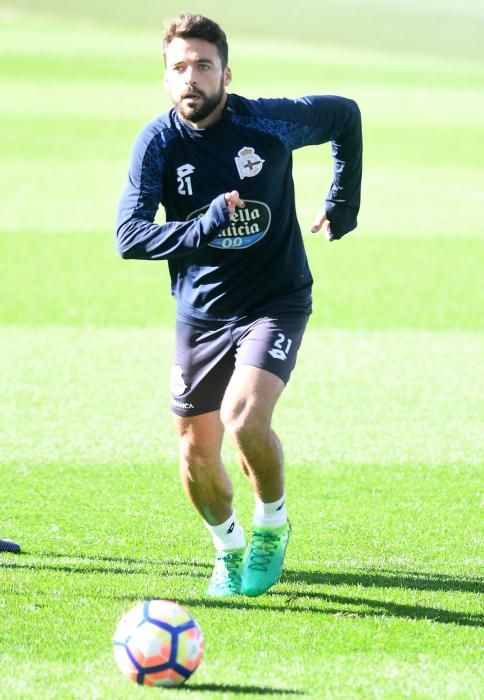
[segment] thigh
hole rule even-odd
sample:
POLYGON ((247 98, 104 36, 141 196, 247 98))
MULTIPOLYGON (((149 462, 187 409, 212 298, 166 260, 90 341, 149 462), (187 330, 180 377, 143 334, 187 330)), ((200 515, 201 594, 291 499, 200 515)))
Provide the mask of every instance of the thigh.
POLYGON ((277 401, 286 385, 282 379, 273 373, 263 369, 249 365, 243 365, 237 367, 234 371, 224 396, 221 411, 222 420, 227 428, 235 427, 253 428, 258 431, 267 429, 270 425, 273 411, 277 401))
POLYGON ((265 370, 279 377, 286 385, 296 364, 297 354, 300 347, 308 319, 308 315, 288 314, 275 317, 265 317, 258 319, 241 330, 240 336, 237 343, 236 367, 250 366, 265 370))
POLYGON ((177 320, 174 359, 172 369, 170 386, 172 397, 171 405, 173 413, 180 416, 196 416, 216 411, 220 408, 223 396, 234 368, 235 352, 231 333, 224 327, 190 324, 177 320))

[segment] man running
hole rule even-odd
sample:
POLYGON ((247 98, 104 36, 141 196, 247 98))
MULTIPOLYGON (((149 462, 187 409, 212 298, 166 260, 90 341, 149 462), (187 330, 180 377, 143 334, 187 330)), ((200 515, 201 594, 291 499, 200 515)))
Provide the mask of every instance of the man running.
POLYGON ((331 142, 335 173, 324 205, 315 218, 312 232, 323 231, 332 242, 356 227, 360 200, 362 145, 360 113, 355 101, 336 96, 314 96, 297 99, 248 99, 225 91, 231 81, 226 35, 218 24, 202 16, 185 14, 168 21, 164 38, 165 85, 174 107, 144 127, 135 143, 128 179, 119 207, 116 228, 117 248, 124 259, 168 260, 172 293, 177 302, 176 343, 171 382, 172 408, 180 446, 180 473, 186 493, 212 535, 216 551, 215 565, 208 589, 209 596, 260 595, 280 579, 290 528, 287 516, 281 443, 271 427, 273 410, 291 374, 311 308, 311 276, 296 215, 291 152, 297 148, 331 142), (225 432, 237 446, 240 464, 254 492, 255 504, 252 533, 249 545, 232 506, 233 487, 220 457, 225 432), (160 203, 165 208, 166 224, 153 223, 160 203))

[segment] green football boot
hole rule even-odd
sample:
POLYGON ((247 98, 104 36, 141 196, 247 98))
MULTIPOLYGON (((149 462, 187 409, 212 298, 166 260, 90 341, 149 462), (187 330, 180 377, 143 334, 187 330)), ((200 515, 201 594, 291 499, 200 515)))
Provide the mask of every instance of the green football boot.
POLYGON ((289 522, 277 528, 260 527, 254 526, 251 543, 245 557, 242 578, 241 592, 248 596, 258 596, 265 592, 278 581, 281 575, 287 546, 291 529, 289 522))
POLYGON ((241 579, 245 548, 217 552, 215 563, 211 578, 208 587, 207 594, 212 597, 218 597, 231 596, 240 594, 241 586, 241 579))

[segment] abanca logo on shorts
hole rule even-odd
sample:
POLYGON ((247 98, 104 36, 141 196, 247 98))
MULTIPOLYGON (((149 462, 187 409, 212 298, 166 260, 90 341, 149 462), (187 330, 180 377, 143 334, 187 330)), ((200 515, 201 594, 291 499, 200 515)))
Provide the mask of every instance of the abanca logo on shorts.
MULTIPOLYGON (((175 396, 181 396, 188 387, 185 383, 183 376, 183 371, 182 367, 178 365, 174 365, 172 368, 170 386, 172 394, 175 396)), ((172 405, 182 409, 193 409, 194 405, 190 402, 185 402, 175 398, 172 398, 172 405)))
POLYGON ((172 405, 182 409, 193 409, 194 407, 193 403, 187 402, 183 402, 176 399, 172 399, 172 405))
MULTIPOLYGON (((240 250, 251 246, 260 241, 267 233, 269 229, 271 221, 271 211, 265 203, 253 200, 245 200, 245 207, 242 209, 237 209, 232 218, 229 226, 221 231, 209 244, 208 246, 225 249, 240 250)), ((188 215, 187 220, 199 218, 210 208, 206 206, 195 211, 188 215)))

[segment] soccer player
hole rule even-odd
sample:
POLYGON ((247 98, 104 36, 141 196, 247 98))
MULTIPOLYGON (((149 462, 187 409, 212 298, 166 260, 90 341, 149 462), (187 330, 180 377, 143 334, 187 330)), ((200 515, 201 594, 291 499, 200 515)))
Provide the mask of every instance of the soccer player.
POLYGON ((180 474, 186 493, 212 535, 217 555, 207 594, 214 596, 241 594, 257 597, 280 579, 290 528, 286 511, 282 448, 271 426, 273 410, 291 374, 311 308, 311 276, 296 215, 291 152, 297 148, 331 142, 334 165, 333 180, 322 209, 318 212, 311 231, 323 231, 332 242, 356 227, 360 201, 362 142, 359 108, 353 100, 332 96, 314 96, 297 99, 248 99, 226 91, 231 79, 226 36, 218 24, 200 15, 183 14, 167 22, 163 45, 166 72, 164 82, 174 107, 143 128, 134 146, 128 179, 119 206, 116 227, 117 248, 123 258, 168 261, 172 292, 177 304, 175 349, 171 380, 172 408, 180 446, 180 474), (237 446, 240 464, 255 494, 255 507, 251 539, 248 545, 232 504, 232 484, 221 460, 221 446, 225 431, 237 446), (153 222, 160 203, 165 208, 166 224, 153 222))

